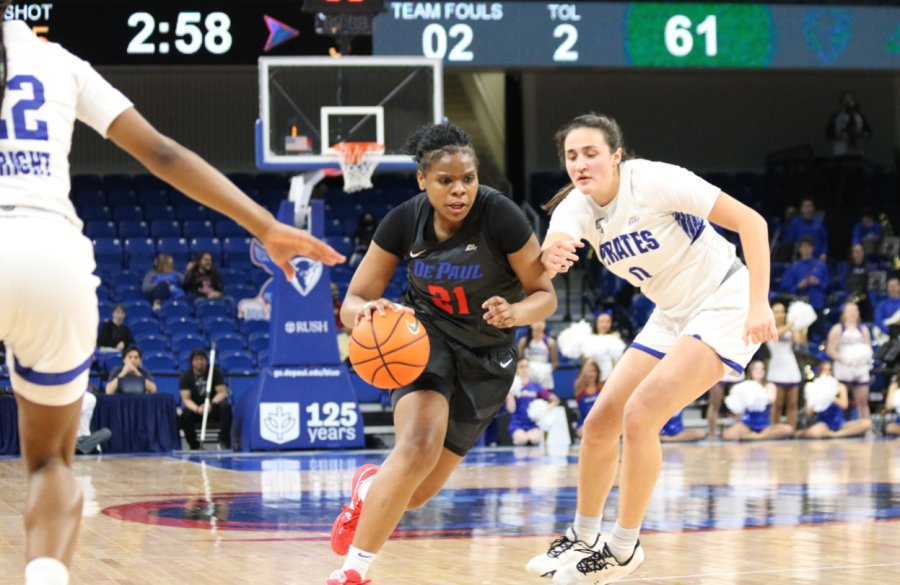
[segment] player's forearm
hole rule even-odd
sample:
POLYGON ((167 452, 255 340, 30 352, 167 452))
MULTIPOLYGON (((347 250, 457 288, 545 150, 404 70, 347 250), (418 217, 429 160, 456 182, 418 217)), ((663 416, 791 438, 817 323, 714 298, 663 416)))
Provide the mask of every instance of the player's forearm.
POLYGON ((340 313, 341 321, 347 324, 356 324, 356 318, 367 302, 376 299, 365 299, 357 295, 348 293, 343 302, 340 313))
POLYGON ((522 301, 516 304, 516 319, 515 326, 525 326, 547 318, 552 315, 556 311, 558 302, 555 292, 540 290, 534 292, 522 301))
POLYGON ((741 242, 750 275, 750 303, 768 303, 768 296, 770 284, 770 256, 767 225, 764 219, 757 213, 753 212, 751 216, 747 217, 742 223, 739 232, 741 242))

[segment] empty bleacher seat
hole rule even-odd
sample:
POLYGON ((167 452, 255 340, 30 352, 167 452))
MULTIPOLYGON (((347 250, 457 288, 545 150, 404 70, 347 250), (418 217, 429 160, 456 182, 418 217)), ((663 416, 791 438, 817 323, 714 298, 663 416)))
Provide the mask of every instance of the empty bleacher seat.
POLYGON ((215 235, 220 238, 239 237, 247 237, 247 231, 235 221, 226 218, 224 219, 220 219, 215 222, 215 235))
POLYGON ((79 174, 71 177, 71 186, 73 190, 100 189, 102 188, 102 181, 100 175, 96 174, 79 174))
POLYGON ((257 268, 252 271, 250 275, 251 285, 257 289, 263 286, 272 276, 266 271, 260 268, 257 268))
POLYGON ((145 335, 149 334, 158 335, 161 333, 158 320, 152 317, 135 317, 133 318, 129 316, 126 322, 133 336, 137 339, 138 335, 145 335))
POLYGON ((87 205, 79 208, 78 216, 85 222, 100 221, 112 221, 112 213, 109 207, 98 205, 87 205))
POLYGON ((386 204, 367 204, 363 206, 365 211, 371 212, 378 222, 382 221, 391 209, 391 206, 386 204))
POLYGON ((116 189, 132 189, 133 185, 133 181, 131 176, 126 174, 106 174, 101 179, 101 188, 108 191, 116 189))
POLYGON ((351 239, 344 236, 337 236, 333 237, 328 237, 324 238, 324 241, 339 253, 348 257, 353 254, 354 247, 351 239))
POLYGON ((119 302, 144 299, 143 294, 139 285, 128 284, 124 284, 115 287, 113 294, 115 300, 119 302))
POLYGON ((233 268, 238 267, 248 267, 253 265, 250 256, 250 250, 252 239, 248 237, 246 238, 236 237, 238 238, 225 238, 222 242, 222 248, 227 265, 233 268))
POLYGON ((252 335, 253 333, 262 332, 268 334, 270 330, 270 325, 269 321, 261 320, 242 320, 240 326, 241 331, 246 335, 252 335))
POLYGON ((127 189, 111 189, 107 195, 107 204, 112 207, 125 206, 130 206, 134 207, 138 205, 138 199, 134 191, 127 189))
POLYGON ((156 255, 156 248, 152 239, 148 238, 135 238, 131 239, 126 239, 124 245, 124 249, 131 265, 152 263, 156 255))
POLYGON ((168 343, 165 337, 158 333, 151 333, 146 333, 134 334, 135 345, 145 354, 155 352, 168 352, 168 343))
POLYGON ((263 205, 267 207, 280 205, 280 203, 288 198, 288 190, 284 189, 270 189, 261 191, 261 201, 263 205))
POLYGON ((228 374, 252 374, 257 372, 257 364, 252 355, 243 351, 237 351, 235 352, 223 352, 221 359, 221 366, 224 372, 228 374))
POLYGON ((346 218, 341 223, 344 236, 345 235, 352 238, 355 234, 358 228, 358 218, 346 218))
POLYGON ((137 194, 138 202, 143 206, 169 206, 169 197, 167 191, 163 189, 143 189, 137 194))
POLYGON ((332 218, 342 220, 352 218, 358 218, 363 213, 363 209, 361 205, 350 204, 346 205, 337 205, 331 204, 332 218))
POLYGON ((162 374, 177 373, 178 369, 177 364, 173 356, 167 352, 159 352, 155 353, 145 354, 143 358, 142 365, 153 374, 162 374))
POLYGON ((116 223, 109 221, 89 221, 85 223, 85 234, 89 239, 106 238, 115 238, 118 236, 116 223))
POLYGON ((353 272, 345 266, 337 265, 329 269, 332 282, 336 284, 349 284, 352 278, 353 272))
POLYGON ((182 238, 160 238, 157 242, 157 254, 168 254, 172 256, 177 266, 183 266, 188 261, 189 253, 188 243, 186 239, 182 238))
POLYGON ((254 185, 256 189, 261 191, 269 189, 287 189, 289 185, 289 181, 286 175, 276 173, 258 173, 255 177, 254 185))
POLYGON ((219 333, 211 333, 210 336, 211 341, 216 344, 216 349, 224 352, 245 350, 246 346, 246 339, 241 335, 234 332, 221 332, 219 333))
POLYGON ((128 238, 146 238, 150 236, 149 225, 145 221, 127 220, 118 223, 118 236, 123 239, 128 238))
POLYGON ((253 298, 257 296, 259 289, 245 284, 237 284, 235 285, 226 286, 226 293, 238 301, 248 298, 253 298))
POLYGON ((180 205, 175 209, 176 218, 183 222, 191 220, 207 220, 207 213, 205 207, 195 204, 191 204, 189 205, 180 205))
POLYGON ((246 272, 242 270, 228 268, 220 270, 225 286, 237 284, 247 284, 248 280, 246 272))
POLYGON ((188 350, 177 353, 177 360, 179 367, 182 371, 186 371, 192 367, 190 356, 193 350, 188 350))
POLYGON ((150 223, 150 232, 153 238, 157 239, 162 238, 167 238, 171 237, 178 238, 182 238, 182 231, 180 222, 173 220, 155 220, 150 223))
POLYGON ((147 173, 142 173, 134 176, 132 180, 133 186, 138 191, 151 188, 158 189, 166 189, 166 183, 154 175, 147 173))
POLYGON ((112 286, 127 285, 142 286, 143 276, 130 270, 122 270, 120 271, 116 271, 109 275, 109 282, 112 286))
POLYGON ((190 305, 184 300, 170 299, 163 302, 158 312, 157 317, 162 320, 166 321, 169 319, 177 317, 181 318, 192 316, 192 311, 190 305))
POLYGON ((212 317, 226 317, 230 316, 231 312, 224 302, 218 300, 204 299, 198 299, 195 302, 195 314, 198 319, 204 319, 212 317))
POLYGON ((152 317, 152 309, 150 303, 145 299, 135 300, 128 301, 121 303, 125 306, 128 319, 129 318, 136 317, 152 317))
POLYGON ((188 220, 183 223, 183 233, 185 238, 190 239, 204 237, 212 237, 215 235, 215 231, 212 222, 205 220, 188 220))
POLYGON ((214 264, 218 265, 222 265, 222 247, 221 242, 218 238, 212 237, 198 237, 190 240, 190 251, 193 256, 201 252, 207 252, 212 255, 214 264))
POLYGON ((95 189, 90 189, 86 190, 81 190, 73 192, 73 201, 76 206, 80 208, 88 206, 97 206, 102 207, 107 205, 107 200, 105 195, 102 191, 95 189))
POLYGON ((97 287, 96 292, 97 297, 98 301, 110 301, 110 296, 109 291, 105 285, 102 284, 97 287))
POLYGON ((224 316, 214 316, 203 319, 201 323, 201 327, 203 332, 214 337, 215 339, 215 335, 225 333, 234 333, 238 330, 236 324, 230 317, 224 316))
POLYGON ((269 367, 270 361, 270 355, 268 350, 263 350, 258 353, 257 357, 257 361, 259 369, 262 370, 269 367))
POLYGON ((101 323, 112 318, 113 307, 112 303, 105 301, 100 300, 98 303, 98 310, 100 318, 100 323, 101 323))
POLYGON ((117 238, 96 238, 93 242, 95 258, 98 265, 111 266, 121 266, 123 257, 122 242, 117 238))
POLYGON ((105 352, 101 354, 98 360, 106 372, 110 372, 115 368, 123 365, 122 354, 118 350, 113 352, 105 352))
POLYGON ((268 332, 257 332, 255 333, 251 333, 248 337, 248 347, 251 352, 260 352, 269 349, 269 336, 268 332))
POLYGON ((377 189, 368 189, 354 193, 354 203, 363 205, 380 204, 385 204, 385 196, 383 190, 375 188, 377 189))
POLYGON ((195 349, 206 349, 209 344, 207 338, 197 333, 178 333, 171 336, 171 348, 175 354, 186 351, 192 351, 195 349))
POLYGON ((152 222, 164 220, 170 221, 174 221, 176 217, 174 209, 172 206, 164 205, 149 205, 145 207, 144 216, 147 221, 152 222))
POLYGON ((113 208, 113 212, 112 217, 114 221, 120 222, 130 220, 142 221, 144 218, 143 210, 137 206, 118 206, 113 208))
POLYGON ((341 220, 337 219, 330 220, 326 220, 325 225, 324 235, 327 237, 340 236, 344 236, 345 234, 341 220))

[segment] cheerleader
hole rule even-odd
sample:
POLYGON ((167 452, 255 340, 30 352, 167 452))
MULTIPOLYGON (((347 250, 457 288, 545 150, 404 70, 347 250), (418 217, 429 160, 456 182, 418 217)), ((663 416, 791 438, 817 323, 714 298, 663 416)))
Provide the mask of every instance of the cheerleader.
POLYGON ((727 375, 709 390, 709 401, 707 407, 707 420, 710 437, 716 437, 718 432, 718 422, 722 404, 726 393, 731 387, 740 382, 744 381, 745 377, 743 373, 739 374, 732 373, 727 375))
POLYGON ((887 424, 885 430, 886 435, 900 436, 900 393, 898 393, 898 387, 900 387, 896 375, 890 384, 886 403, 886 408, 889 410, 894 410, 898 412, 898 416, 894 421, 887 424))
POLYGON ((701 429, 685 429, 682 418, 683 410, 675 414, 666 424, 660 432, 660 442, 692 442, 702 440, 707 436, 706 432, 701 429))
POLYGON ((555 388, 553 373, 558 367, 559 358, 556 340, 546 334, 546 323, 543 319, 529 326, 525 337, 520 340, 518 345, 519 355, 527 359, 529 364, 529 379, 543 388, 551 390, 555 388))
MULTIPOLYGON (((599 312, 595 322, 595 335, 600 336, 609 335, 617 339, 621 340, 621 336, 619 332, 613 330, 613 321, 610 311, 599 312)), ((611 374, 617 360, 609 355, 602 355, 597 357, 597 364, 600 370, 600 378, 601 382, 605 382, 611 374)))
POLYGON ((576 434, 580 439, 583 435, 583 424, 591 408, 595 402, 603 384, 601 380, 601 371, 597 364, 589 357, 583 365, 574 384, 575 396, 578 405, 579 413, 579 417, 576 428, 576 434))
POLYGON ((774 302, 772 308, 778 332, 778 341, 768 341, 767 346, 771 356, 768 367, 768 381, 776 386, 776 394, 771 413, 773 424, 780 423, 783 408, 787 417, 787 424, 796 431, 798 417, 799 391, 799 386, 802 380, 801 372, 794 353, 794 343, 802 345, 806 343, 806 330, 795 331, 793 321, 787 322, 787 310, 782 302, 774 302))
POLYGON ((851 388, 860 419, 867 419, 871 416, 868 402, 870 361, 872 357, 872 343, 869 329, 860 323, 860 315, 858 307, 855 303, 849 302, 844 305, 840 323, 833 326, 828 335, 826 352, 834 362, 834 374, 838 381, 851 388))
POLYGON ((843 411, 847 409, 849 401, 847 387, 833 378, 832 362, 824 361, 819 365, 816 380, 807 384, 806 389, 807 414, 811 417, 815 415, 817 422, 810 427, 797 433, 797 437, 813 439, 854 437, 863 435, 871 429, 872 425, 871 419, 845 420, 843 411), (829 391, 834 395, 833 401, 826 407, 816 412, 816 401, 814 395, 818 389, 819 381, 828 382, 834 387, 829 391))
POLYGON ((725 401, 727 406, 740 420, 723 432, 723 439, 728 441, 749 440, 776 440, 790 437, 794 430, 787 424, 771 424, 771 404, 774 400, 776 391, 775 385, 766 381, 766 370, 763 361, 755 360, 748 365, 748 380, 733 387, 730 395, 725 401))
POLYGON ((516 375, 519 383, 514 385, 514 389, 506 399, 506 407, 510 415, 509 431, 514 445, 518 446, 531 444, 537 445, 541 442, 542 432, 538 425, 529 415, 529 406, 537 399, 546 400, 548 404, 547 408, 548 412, 560 404, 560 399, 548 389, 543 388, 529 379, 530 365, 527 358, 519 358, 517 365, 516 375))

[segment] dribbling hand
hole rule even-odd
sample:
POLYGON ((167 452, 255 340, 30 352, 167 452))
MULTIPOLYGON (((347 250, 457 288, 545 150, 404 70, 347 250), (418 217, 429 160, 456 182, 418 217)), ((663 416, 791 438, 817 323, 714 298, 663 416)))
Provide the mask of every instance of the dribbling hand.
POLYGON ((751 303, 748 317, 745 323, 742 339, 746 345, 761 343, 772 340, 777 343, 778 339, 778 333, 773 313, 769 305, 765 303, 751 303))
POLYGON ((576 248, 580 248, 585 245, 580 241, 570 240, 558 240, 542 252, 542 262, 546 271, 552 276, 558 273, 565 273, 578 259, 576 252, 576 248))
POLYGON ((280 222, 275 221, 263 236, 262 241, 267 253, 274 263, 283 270, 289 281, 295 277, 295 271, 289 261, 298 255, 307 257, 321 262, 329 266, 344 262, 346 258, 328 245, 303 231, 280 222))
POLYGON ((415 313, 412 308, 382 298, 377 300, 367 302, 358 313, 355 320, 354 326, 365 320, 371 320, 373 314, 377 311, 381 316, 385 316, 388 309, 397 312, 405 312, 414 315, 415 313))
POLYGON ((490 324, 498 328, 508 328, 514 326, 517 321, 517 317, 515 313, 515 307, 499 296, 494 296, 487 300, 481 307, 489 311, 482 317, 490 324))

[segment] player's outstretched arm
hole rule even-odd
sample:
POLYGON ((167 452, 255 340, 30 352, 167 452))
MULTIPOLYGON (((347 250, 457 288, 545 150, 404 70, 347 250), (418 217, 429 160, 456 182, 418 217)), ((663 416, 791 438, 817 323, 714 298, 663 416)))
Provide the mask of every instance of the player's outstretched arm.
POLYGON ((576 252, 576 248, 580 248, 584 246, 583 242, 575 240, 570 234, 559 232, 554 232, 547 235, 542 246, 541 257, 541 261, 547 273, 551 279, 558 273, 565 273, 578 259, 576 252))
POLYGON ((499 328, 528 325, 551 316, 557 309, 557 299, 555 290, 541 261, 540 247, 536 238, 534 234, 519 251, 508 255, 511 266, 522 284, 527 296, 521 302, 510 304, 504 299, 496 296, 489 299, 481 306, 488 311, 483 317, 487 322, 499 328))
POLYGON ((108 136, 115 144, 133 156, 155 175, 195 200, 233 219, 262 241, 268 254, 289 278, 293 278, 294 271, 289 262, 294 256, 301 255, 332 265, 342 262, 346 259, 326 244, 300 230, 279 222, 266 210, 251 200, 222 174, 197 155, 174 141, 162 135, 133 108, 128 108, 109 127, 108 136))
POLYGON ((385 250, 372 241, 366 254, 354 273, 341 309, 341 319, 344 324, 353 322, 354 326, 364 319, 369 319, 376 309, 381 315, 385 315, 387 309, 398 311, 402 310, 412 314, 413 310, 385 299, 382 296, 398 264, 398 257, 385 250))

